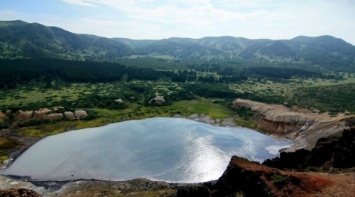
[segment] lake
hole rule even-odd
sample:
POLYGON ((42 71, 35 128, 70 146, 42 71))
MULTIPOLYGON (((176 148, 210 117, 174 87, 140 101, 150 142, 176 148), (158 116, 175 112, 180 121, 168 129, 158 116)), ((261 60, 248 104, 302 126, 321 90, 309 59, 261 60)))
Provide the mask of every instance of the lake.
POLYGON ((224 171, 233 155, 241 156, 250 160, 261 162, 267 159, 276 157, 280 148, 289 147, 292 142, 275 139, 252 130, 238 127, 234 128, 224 127, 218 127, 182 118, 150 118, 142 120, 134 120, 111 124, 101 127, 77 130, 64 133, 44 138, 29 148, 8 168, 0 173, 6 175, 29 176, 34 180, 46 181, 84 179, 119 180, 127 180, 137 178, 146 178, 171 182, 185 182, 189 183, 209 181, 218 179, 224 171))

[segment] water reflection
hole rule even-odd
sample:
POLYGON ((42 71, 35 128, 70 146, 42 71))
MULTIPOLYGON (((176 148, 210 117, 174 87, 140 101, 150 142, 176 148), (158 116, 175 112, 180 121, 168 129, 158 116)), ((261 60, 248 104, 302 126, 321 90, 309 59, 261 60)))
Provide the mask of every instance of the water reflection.
POLYGON ((40 141, 24 152, 9 168, 1 173, 22 176, 31 176, 32 179, 43 180, 101 179, 108 180, 125 180, 143 177, 155 180, 161 180, 175 182, 200 182, 218 179, 224 171, 232 155, 237 155, 259 162, 277 156, 278 147, 290 146, 289 142, 276 140, 255 131, 243 128, 233 128, 217 127, 185 119, 175 118, 153 118, 142 120, 135 120, 112 124, 102 127, 78 130, 48 137, 40 141))

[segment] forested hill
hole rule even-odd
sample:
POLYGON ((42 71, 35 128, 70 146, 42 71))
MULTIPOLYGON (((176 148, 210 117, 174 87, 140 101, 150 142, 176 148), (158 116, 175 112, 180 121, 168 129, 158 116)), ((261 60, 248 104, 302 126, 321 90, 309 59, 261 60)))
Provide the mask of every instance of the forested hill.
POLYGON ((107 38, 91 35, 75 34, 56 27, 50 27, 35 23, 28 23, 21 21, 0 21, 0 59, 6 59, 29 58, 54 58, 74 60, 113 61, 123 57, 136 56, 160 57, 169 58, 177 60, 199 60, 220 61, 239 60, 257 62, 263 61, 274 62, 287 62, 304 63, 329 67, 339 66, 346 67, 354 67, 355 63, 355 47, 341 39, 330 36, 310 37, 302 36, 294 38, 290 40, 277 40, 261 39, 253 40, 244 38, 232 37, 207 37, 199 39, 181 38, 172 38, 160 40, 134 40, 119 38, 107 38))

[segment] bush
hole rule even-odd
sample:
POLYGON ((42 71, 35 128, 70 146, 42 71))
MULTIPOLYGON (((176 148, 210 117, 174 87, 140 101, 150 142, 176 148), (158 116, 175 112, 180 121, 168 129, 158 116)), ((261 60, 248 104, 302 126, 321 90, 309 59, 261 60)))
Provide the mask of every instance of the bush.
POLYGON ((271 178, 273 179, 275 185, 279 187, 281 187, 285 185, 285 183, 286 185, 288 181, 288 177, 280 174, 279 173, 275 173, 271 178))

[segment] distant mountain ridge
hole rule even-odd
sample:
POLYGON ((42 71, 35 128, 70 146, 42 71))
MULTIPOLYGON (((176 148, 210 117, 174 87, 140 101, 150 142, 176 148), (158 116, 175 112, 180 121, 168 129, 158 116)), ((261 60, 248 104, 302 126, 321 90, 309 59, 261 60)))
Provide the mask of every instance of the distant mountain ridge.
POLYGON ((198 39, 186 38, 173 38, 158 40, 135 40, 123 38, 106 38, 93 35, 79 34, 75 34, 57 27, 50 27, 35 23, 29 23, 17 20, 18 21, 0 21, 0 59, 28 58, 55 58, 75 60, 112 61, 125 57, 134 56, 148 56, 157 57, 162 56, 180 60, 229 60, 240 59, 248 61, 266 61, 303 62, 316 65, 335 66, 351 66, 355 65, 355 47, 341 39, 330 36, 309 37, 301 36, 288 40, 253 39, 248 39, 240 37, 225 36, 221 37, 206 37, 198 39))

